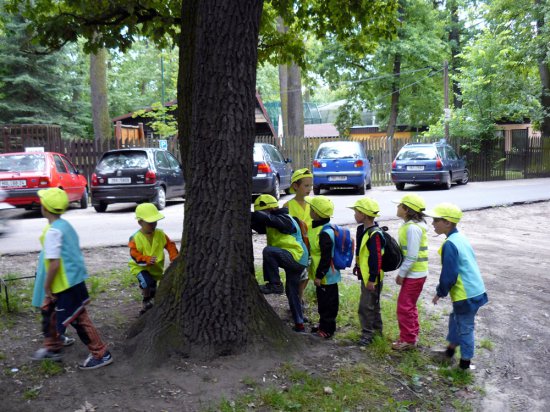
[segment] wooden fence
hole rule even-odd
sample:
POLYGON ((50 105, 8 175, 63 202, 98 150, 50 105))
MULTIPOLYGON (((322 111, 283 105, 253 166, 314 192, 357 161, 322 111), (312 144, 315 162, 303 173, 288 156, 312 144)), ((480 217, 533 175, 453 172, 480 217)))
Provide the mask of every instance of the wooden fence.
MULTIPOLYGON (((465 144, 466 140, 458 137, 452 137, 448 140, 460 156, 465 156, 471 181, 507 180, 540 177, 550 177, 550 137, 525 137, 525 147, 512 149, 507 151, 504 138, 496 138, 492 141, 484 142, 480 149, 476 150, 465 144)), ((406 144, 415 141, 420 141, 419 138, 404 138, 390 139, 386 137, 380 137, 360 141, 363 145, 367 154, 372 157, 371 165, 372 173, 372 183, 376 186, 392 184, 391 179, 391 164, 399 149, 406 144)), ((277 145, 286 158, 291 158, 294 169, 305 167, 311 168, 315 153, 320 143, 328 141, 343 140, 351 140, 344 138, 312 138, 288 137, 281 143, 278 139, 268 138, 257 138, 256 141, 277 145)), ((438 141, 432 138, 424 141, 438 141)))
MULTIPOLYGON (((449 142, 460 155, 466 156, 471 181, 484 181, 541 177, 550 177, 550 137, 530 137, 526 136, 522 147, 513 147, 506 150, 505 138, 496 138, 492 141, 484 142, 480 149, 476 150, 465 144, 466 140, 455 137, 450 138, 449 142)), ((83 173, 89 179, 102 153, 108 150, 127 147, 158 147, 162 138, 142 138, 122 141, 116 138, 103 140, 99 142, 88 139, 62 139, 59 125, 5 125, 0 127, 0 153, 24 151, 26 147, 42 147, 46 150, 66 154, 83 173)), ((387 139, 387 136, 361 141, 368 155, 372 157, 371 165, 373 185, 388 185, 392 183, 390 174, 392 161, 399 149, 405 144, 413 141, 412 138, 387 139)), ((277 138, 257 137, 255 141, 273 144, 279 148, 286 158, 290 158, 294 169, 305 167, 311 168, 315 153, 320 143, 327 141, 344 140, 350 139, 288 137, 282 140, 277 138)), ((179 159, 181 159, 177 137, 166 138, 167 149, 179 159)))

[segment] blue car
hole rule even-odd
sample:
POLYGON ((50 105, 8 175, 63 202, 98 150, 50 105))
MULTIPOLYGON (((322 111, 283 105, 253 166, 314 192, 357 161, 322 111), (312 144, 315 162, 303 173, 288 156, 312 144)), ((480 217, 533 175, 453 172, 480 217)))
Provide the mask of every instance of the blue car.
POLYGON ((393 161, 391 175, 392 181, 395 185, 397 190, 404 190, 406 184, 431 185, 436 185, 446 189, 450 189, 453 182, 460 184, 467 184, 469 179, 469 174, 464 158, 458 156, 452 147, 443 140, 436 143, 409 143, 402 147, 393 161))
POLYGON ((367 156, 363 147, 359 142, 347 141, 322 142, 318 148, 313 163, 313 191, 315 195, 319 195, 322 189, 349 188, 357 190, 359 194, 365 194, 366 190, 371 188, 371 173, 370 160, 367 156))

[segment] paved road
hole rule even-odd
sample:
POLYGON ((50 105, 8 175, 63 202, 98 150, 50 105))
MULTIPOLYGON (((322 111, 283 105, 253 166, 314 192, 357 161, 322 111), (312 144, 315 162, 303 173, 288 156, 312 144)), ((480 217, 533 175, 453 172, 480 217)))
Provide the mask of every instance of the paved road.
MULTIPOLYGON (((530 179, 525 180, 470 183, 465 186, 453 186, 451 190, 440 190, 410 186, 403 192, 397 191, 393 186, 375 187, 367 193, 379 202, 381 209, 380 221, 395 219, 396 206, 392 200, 401 198, 404 194, 414 192, 424 197, 429 208, 442 201, 452 202, 467 210, 517 203, 550 200, 550 179, 530 179)), ((133 216, 135 204, 110 205, 107 213, 97 214, 92 207, 85 210, 71 209, 65 216, 75 227, 79 234, 82 248, 115 245, 125 245, 128 237, 138 228, 133 216)), ((11 223, 12 231, 7 236, 0 238, 0 253, 8 254, 32 252, 40 250, 38 237, 45 224, 45 219, 41 217, 39 212, 29 212, 21 210, 14 210, 9 212, 13 218, 11 223)), ((176 241, 182 239, 184 201, 171 201, 163 212, 167 217, 158 224, 176 241)), ((362 196, 351 195, 347 190, 324 192, 335 202, 335 215, 332 221, 338 224, 354 224, 353 212, 346 208, 362 196)), ((281 204, 292 197, 284 196, 281 200, 281 204)))

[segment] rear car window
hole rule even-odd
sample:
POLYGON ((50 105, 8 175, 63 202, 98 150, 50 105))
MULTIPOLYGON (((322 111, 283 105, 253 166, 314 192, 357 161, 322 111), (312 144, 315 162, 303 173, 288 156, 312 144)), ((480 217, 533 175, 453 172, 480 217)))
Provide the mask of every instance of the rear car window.
POLYGON ((107 173, 122 169, 143 169, 149 166, 146 153, 137 151, 125 152, 109 153, 105 154, 96 168, 99 173, 107 173))
POLYGON ((38 171, 42 172, 45 168, 45 156, 42 154, 21 154, 17 155, 12 155, 0 156, 0 171, 27 172, 38 171))
POLYGON ((254 145, 254 152, 253 156, 254 162, 263 162, 264 160, 264 154, 263 149, 261 145, 254 145))
POLYGON ((341 159, 350 158, 355 159, 362 158, 362 154, 357 144, 345 144, 339 143, 341 144, 328 144, 320 146, 316 158, 319 159, 341 159))
POLYGON ((412 147, 408 148, 403 148, 399 153, 396 160, 436 160, 437 158, 436 151, 434 147, 412 147))

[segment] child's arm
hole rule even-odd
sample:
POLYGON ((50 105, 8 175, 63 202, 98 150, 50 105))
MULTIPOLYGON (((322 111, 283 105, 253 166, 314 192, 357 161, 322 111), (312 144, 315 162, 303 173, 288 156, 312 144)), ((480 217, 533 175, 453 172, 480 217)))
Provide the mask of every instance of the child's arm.
POLYGON ((323 231, 322 230, 319 236, 319 241, 321 256, 316 272, 314 282, 316 286, 320 286, 321 281, 329 270, 331 265, 332 258, 332 254, 333 242, 329 234, 323 231))
POLYGON ((406 235, 407 237, 407 253, 405 258, 399 270, 398 277, 402 278, 406 278, 413 265, 417 260, 422 236, 422 229, 415 225, 412 224, 408 226, 406 235))
POLYGON ((151 265, 155 263, 157 258, 154 256, 147 256, 143 254, 138 250, 134 240, 135 239, 131 238, 128 244, 128 246, 130 249, 130 254, 132 258, 136 263, 140 264, 151 265))
POLYGON ((446 297, 452 288, 456 283, 458 278, 458 251, 455 245, 450 242, 444 242, 442 249, 442 268, 438 285, 436 289, 437 296, 442 297, 446 297))
POLYGON ((52 300, 56 299, 51 290, 51 286, 53 282, 55 277, 59 270, 61 265, 60 263, 60 259, 48 259, 49 265, 44 286, 45 292, 46 297, 52 300))
POLYGON ((170 262, 174 261, 178 255, 178 250, 176 244, 165 234, 166 239, 166 243, 165 248, 168 251, 169 255, 170 262))

